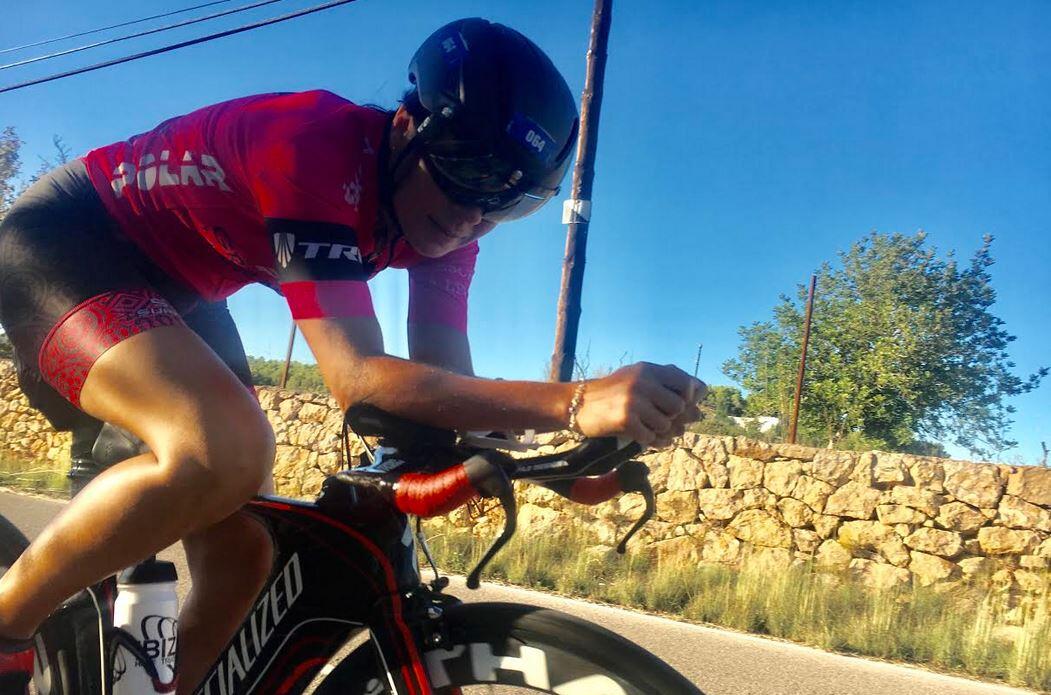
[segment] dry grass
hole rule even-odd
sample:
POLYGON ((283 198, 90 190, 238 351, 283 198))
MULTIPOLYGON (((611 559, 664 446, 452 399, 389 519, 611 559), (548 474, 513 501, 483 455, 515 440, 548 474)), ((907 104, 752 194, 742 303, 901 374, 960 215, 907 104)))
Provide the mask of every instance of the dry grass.
MULTIPOLYGON (((587 539, 580 533, 577 538, 519 537, 495 559, 485 576, 518 584, 663 613, 748 632, 778 637, 830 650, 925 665, 941 670, 991 679, 1041 690, 1051 690, 1051 574, 1042 593, 1018 601, 980 581, 945 589, 917 587, 878 592, 864 588, 847 575, 821 573, 806 565, 774 570, 769 564, 748 561, 740 569, 687 562, 657 563, 641 555, 620 556, 587 546, 587 539)), ((447 571, 468 572, 484 551, 488 541, 475 541, 468 533, 444 531, 428 540, 437 560, 447 571)))
POLYGON ((43 495, 65 497, 68 493, 68 482, 65 470, 58 470, 52 462, 29 461, 2 454, 0 458, 0 486, 13 488, 43 495))

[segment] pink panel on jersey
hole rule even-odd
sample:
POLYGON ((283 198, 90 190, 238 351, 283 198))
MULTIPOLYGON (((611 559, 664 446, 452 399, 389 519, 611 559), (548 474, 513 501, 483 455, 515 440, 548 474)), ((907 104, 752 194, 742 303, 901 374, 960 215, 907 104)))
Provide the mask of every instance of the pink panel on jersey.
POLYGON ((332 281, 306 281, 285 283, 281 285, 281 289, 290 307, 293 320, 331 317, 344 317, 375 316, 369 291, 366 283, 358 281, 334 280, 332 281))
POLYGON ((417 324, 434 323, 448 326, 465 333, 467 329, 468 292, 474 272, 479 248, 476 242, 436 259, 428 259, 409 267, 410 291, 408 321, 417 324))

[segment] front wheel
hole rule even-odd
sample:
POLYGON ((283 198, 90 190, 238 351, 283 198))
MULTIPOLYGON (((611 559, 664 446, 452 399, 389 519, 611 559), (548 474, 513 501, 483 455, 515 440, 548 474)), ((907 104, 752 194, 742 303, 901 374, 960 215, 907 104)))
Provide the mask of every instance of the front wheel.
MULTIPOLYGON (((537 692, 561 695, 703 695, 701 691, 659 658, 631 642, 603 628, 556 611, 514 604, 478 603, 457 605, 448 609, 443 619, 449 640, 437 648, 424 649, 424 660, 436 695, 537 692)), ((343 660, 317 690, 317 695, 388 695, 391 691, 386 671, 382 670, 371 644, 367 643, 343 660)))

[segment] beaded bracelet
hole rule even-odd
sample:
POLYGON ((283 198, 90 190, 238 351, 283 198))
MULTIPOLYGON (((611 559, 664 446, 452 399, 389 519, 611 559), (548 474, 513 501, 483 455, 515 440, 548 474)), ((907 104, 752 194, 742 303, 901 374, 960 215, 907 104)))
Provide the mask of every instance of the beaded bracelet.
POLYGON ((583 437, 583 433, 580 428, 577 420, 580 409, 582 405, 587 384, 587 381, 580 381, 577 385, 574 391, 568 410, 569 419, 568 420, 568 429, 572 432, 583 437))

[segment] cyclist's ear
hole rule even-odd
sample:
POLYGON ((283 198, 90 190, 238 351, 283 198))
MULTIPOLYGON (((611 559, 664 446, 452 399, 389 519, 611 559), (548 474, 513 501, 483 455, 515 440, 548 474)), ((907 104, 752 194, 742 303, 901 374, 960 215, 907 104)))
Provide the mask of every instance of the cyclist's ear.
POLYGON ((416 133, 416 125, 414 119, 404 104, 398 107, 394 114, 391 127, 390 138, 391 147, 394 153, 400 152, 416 133))

